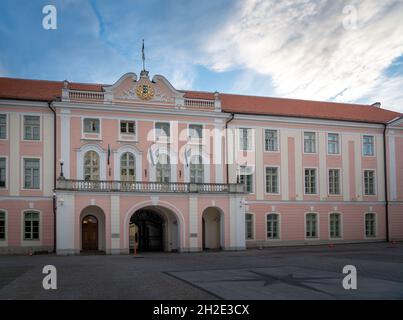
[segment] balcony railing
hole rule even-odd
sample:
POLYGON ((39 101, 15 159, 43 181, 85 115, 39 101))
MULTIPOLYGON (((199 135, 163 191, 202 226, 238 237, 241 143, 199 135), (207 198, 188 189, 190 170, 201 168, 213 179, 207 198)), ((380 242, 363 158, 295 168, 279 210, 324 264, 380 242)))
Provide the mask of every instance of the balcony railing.
POLYGON ((144 193, 244 193, 244 185, 240 184, 228 184, 206 183, 173 183, 151 182, 132 182, 128 181, 84 180, 58 179, 56 190, 90 192, 121 192, 144 193))

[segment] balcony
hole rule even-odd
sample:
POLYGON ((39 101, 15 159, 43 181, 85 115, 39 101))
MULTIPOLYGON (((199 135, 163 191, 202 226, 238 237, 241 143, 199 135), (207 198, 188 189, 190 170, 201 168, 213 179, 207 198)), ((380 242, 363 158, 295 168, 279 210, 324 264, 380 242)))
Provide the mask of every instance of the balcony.
POLYGON ((117 181, 105 181, 75 180, 58 178, 56 190, 61 191, 93 192, 116 192, 139 193, 185 193, 218 194, 229 194, 244 193, 244 185, 240 184, 228 184, 206 183, 197 184, 193 183, 172 183, 150 182, 139 182, 117 181))

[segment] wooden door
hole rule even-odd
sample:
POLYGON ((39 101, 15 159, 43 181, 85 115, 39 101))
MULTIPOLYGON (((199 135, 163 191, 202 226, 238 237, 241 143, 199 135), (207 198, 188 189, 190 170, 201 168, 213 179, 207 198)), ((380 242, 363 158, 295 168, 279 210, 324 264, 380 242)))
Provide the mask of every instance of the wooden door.
POLYGON ((98 221, 96 217, 92 216, 87 216, 83 219, 82 224, 82 250, 98 250, 98 221))

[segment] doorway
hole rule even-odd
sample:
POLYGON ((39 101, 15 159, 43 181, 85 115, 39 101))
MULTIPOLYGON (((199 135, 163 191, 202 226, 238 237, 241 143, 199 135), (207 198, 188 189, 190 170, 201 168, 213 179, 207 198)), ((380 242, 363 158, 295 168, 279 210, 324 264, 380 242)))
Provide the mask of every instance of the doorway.
POLYGON ((94 216, 92 215, 88 215, 83 218, 82 223, 82 250, 87 251, 97 251, 98 249, 98 219, 94 216))

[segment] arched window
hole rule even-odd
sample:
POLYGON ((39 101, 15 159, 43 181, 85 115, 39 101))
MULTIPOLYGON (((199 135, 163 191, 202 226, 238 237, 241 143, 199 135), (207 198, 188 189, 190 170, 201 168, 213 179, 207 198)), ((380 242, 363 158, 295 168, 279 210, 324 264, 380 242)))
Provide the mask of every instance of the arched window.
POLYGON ((270 239, 278 239, 279 237, 279 221, 278 214, 272 213, 267 215, 267 238, 270 239))
POLYGON ((203 183, 204 174, 202 157, 200 156, 196 156, 191 159, 190 166, 190 182, 193 183, 203 183))
POLYGON ((158 182, 162 182, 166 183, 170 182, 171 171, 170 162, 170 158, 168 155, 164 154, 160 154, 158 157, 158 161, 156 165, 156 181, 158 182))
POLYGON ((85 180, 99 180, 100 175, 99 174, 100 170, 99 159, 99 155, 94 151, 88 151, 84 156, 84 176, 85 180))
POLYGON ((121 171, 120 177, 121 181, 135 181, 135 158, 133 154, 129 152, 125 152, 121 157, 120 162, 120 173, 121 171))

